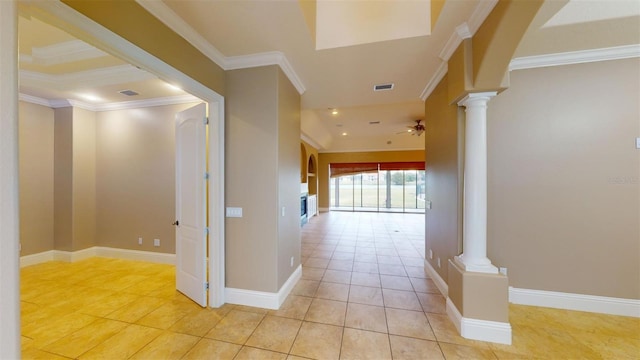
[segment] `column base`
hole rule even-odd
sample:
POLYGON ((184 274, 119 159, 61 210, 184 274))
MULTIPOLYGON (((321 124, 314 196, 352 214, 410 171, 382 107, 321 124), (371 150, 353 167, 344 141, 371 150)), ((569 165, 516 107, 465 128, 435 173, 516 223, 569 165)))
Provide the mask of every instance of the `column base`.
POLYGON ((512 342, 512 330, 509 322, 500 322, 474 319, 463 317, 449 297, 446 301, 446 309, 449 319, 453 322, 461 336, 468 339, 510 345, 512 342))
POLYGON ((492 274, 499 274, 499 269, 491 263, 491 261, 487 258, 482 259, 478 262, 476 258, 474 263, 470 263, 467 259, 464 258, 464 254, 453 257, 456 265, 466 271, 483 273, 492 274))
POLYGON ((492 274, 465 270, 463 267, 457 265, 456 261, 449 260, 448 283, 447 314, 458 330, 461 336, 471 339, 506 344, 511 344, 511 328, 509 323, 508 282, 507 276, 500 274, 492 274))

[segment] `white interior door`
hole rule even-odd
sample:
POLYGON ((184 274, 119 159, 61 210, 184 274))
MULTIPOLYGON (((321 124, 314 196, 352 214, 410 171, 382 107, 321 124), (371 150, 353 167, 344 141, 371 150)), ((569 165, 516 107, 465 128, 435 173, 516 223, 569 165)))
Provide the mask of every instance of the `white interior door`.
POLYGON ((176 114, 176 245, 176 289, 203 307, 207 305, 206 244, 207 239, 206 228, 206 104, 202 103, 176 114))

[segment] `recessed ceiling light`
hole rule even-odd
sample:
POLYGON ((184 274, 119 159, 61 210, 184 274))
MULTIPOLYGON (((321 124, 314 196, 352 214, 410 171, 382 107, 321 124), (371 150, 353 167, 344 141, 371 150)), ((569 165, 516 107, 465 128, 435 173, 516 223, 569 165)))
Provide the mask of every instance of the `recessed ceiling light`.
POLYGON ((342 136, 347 136, 347 134, 348 133, 344 132, 343 131, 342 136))
POLYGON ((85 100, 89 101, 96 102, 102 101, 103 100, 99 97, 91 94, 78 94, 78 96, 85 100))
POLYGON ((181 88, 177 86, 172 84, 166 83, 166 86, 173 90, 178 91, 182 91, 182 89, 181 88))
POLYGON ((336 115, 338 114, 338 110, 334 108, 329 108, 330 111, 332 115, 336 115))

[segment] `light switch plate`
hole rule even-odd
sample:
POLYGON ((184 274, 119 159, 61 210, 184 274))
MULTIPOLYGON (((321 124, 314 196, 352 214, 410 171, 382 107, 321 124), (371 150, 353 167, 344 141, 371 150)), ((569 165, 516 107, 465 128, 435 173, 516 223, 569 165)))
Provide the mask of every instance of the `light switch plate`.
POLYGON ((242 210, 244 209, 237 207, 227 207, 226 210, 226 217, 236 217, 241 218, 243 215, 242 210))
POLYGON ((639 137, 637 138, 636 139, 636 149, 640 149, 640 137, 639 137))

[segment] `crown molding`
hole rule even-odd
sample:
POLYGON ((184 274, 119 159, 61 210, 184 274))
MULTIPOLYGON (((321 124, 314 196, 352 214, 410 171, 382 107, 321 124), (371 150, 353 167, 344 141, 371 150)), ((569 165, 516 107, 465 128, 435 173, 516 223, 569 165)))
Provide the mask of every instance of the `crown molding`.
POLYGON ((470 17, 468 21, 468 25, 470 32, 471 36, 473 36, 497 4, 499 0, 480 0, 474 11, 470 17))
POLYGON ((168 27, 179 35, 219 66, 226 70, 226 60, 225 56, 171 9, 164 2, 155 0, 135 0, 138 4, 168 27))
POLYGON ((424 101, 427 99, 446 74, 448 70, 448 62, 442 62, 436 71, 427 84, 420 96, 420 100, 424 101))
POLYGON ((283 53, 278 51, 269 52, 247 55, 226 57, 162 1, 148 0, 136 0, 137 3, 201 52, 224 70, 230 70, 272 65, 278 65, 283 71, 300 94, 301 96, 306 90, 305 86, 293 67, 283 53))
POLYGON ((134 66, 128 65, 124 65, 64 74, 47 74, 24 70, 20 70, 20 78, 23 85, 51 88, 61 90, 69 90, 89 84, 96 87, 154 79, 157 77, 134 66))
POLYGON ((48 107, 51 107, 50 101, 46 99, 26 94, 22 93, 19 93, 19 100, 25 102, 48 107))
POLYGON ((202 100, 189 94, 185 95, 166 97, 143 100, 139 100, 120 102, 111 103, 96 105, 97 111, 106 111, 138 108, 158 106, 181 104, 195 102, 202 102, 202 100))
POLYGON ((443 47, 439 54, 439 58, 444 61, 444 65, 440 65, 425 87, 420 96, 423 101, 427 98, 448 70, 447 62, 463 40, 472 37, 491 12, 498 2, 498 0, 481 0, 478 4, 471 15, 468 21, 457 26, 443 47))
POLYGON ((446 62, 448 61, 454 52, 459 46, 463 39, 470 38, 471 36, 470 30, 466 22, 456 27, 454 31, 449 38, 442 49, 439 55, 439 58, 446 62))
POLYGON ((48 66, 69 63, 77 61, 107 56, 108 54, 80 40, 73 40, 42 47, 36 47, 32 48, 32 53, 30 59, 26 57, 20 56, 21 60, 30 60, 29 62, 48 66))
POLYGON ((394 151, 398 152, 407 151, 424 151, 424 148, 397 148, 393 149, 383 148, 379 149, 373 148, 364 149, 342 150, 319 150, 318 153, 328 154, 331 153, 357 153, 364 152, 362 153, 369 152, 387 152, 394 151))
POLYGON ((323 148, 314 140, 302 132, 301 133, 301 140, 305 141, 306 143, 310 145, 318 151, 323 148))
POLYGON ((49 100, 26 94, 20 92, 18 100, 52 108, 75 107, 96 112, 140 108, 158 106, 180 104, 203 101, 198 98, 191 95, 184 95, 143 100, 127 101, 102 104, 92 104, 80 101, 69 99, 57 99, 49 100))
POLYGON ((226 57, 226 70, 231 70, 265 66, 274 65, 278 65, 287 76, 301 96, 306 90, 301 80, 297 75, 295 71, 283 53, 278 51, 274 51, 272 52, 266 52, 249 55, 226 57))
POLYGON ((516 58, 511 61, 509 65, 509 71, 546 67, 594 62, 602 61, 615 60, 640 57, 640 43, 631 45, 607 48, 578 51, 516 58))

